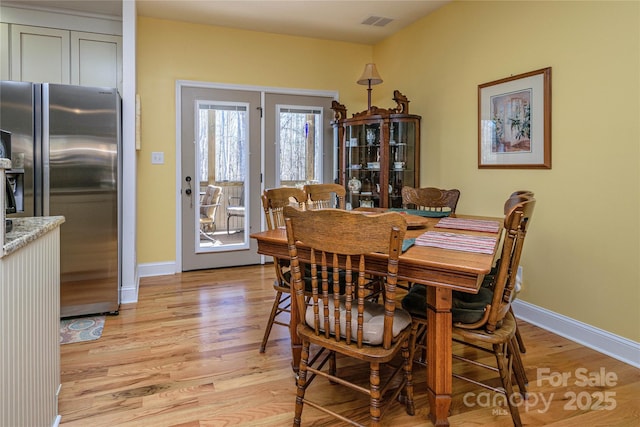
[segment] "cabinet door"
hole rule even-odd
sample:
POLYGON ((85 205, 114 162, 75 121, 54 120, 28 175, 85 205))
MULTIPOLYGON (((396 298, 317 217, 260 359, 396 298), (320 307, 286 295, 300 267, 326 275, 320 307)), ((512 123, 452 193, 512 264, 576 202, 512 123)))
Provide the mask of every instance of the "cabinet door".
POLYGON ((115 87, 122 93, 122 37, 116 36, 79 32, 71 32, 71 84, 84 86, 115 87))
POLYGON ((417 151, 417 141, 419 137, 418 132, 418 120, 412 119, 407 120, 393 120, 390 127, 390 135, 388 147, 389 151, 386 157, 388 158, 389 182, 388 206, 396 208, 402 207, 402 201, 401 190, 403 186, 408 186, 413 187, 418 185, 417 176, 418 176, 419 158, 417 151))
POLYGON ((9 49, 9 24, 5 23, 0 23, 0 80, 10 80, 10 70, 9 66, 10 62, 9 49))
POLYGON ((345 129, 345 168, 346 172, 345 176, 347 191, 347 201, 352 208, 365 207, 383 207, 381 193, 386 191, 381 185, 381 175, 383 168, 384 158, 381 158, 381 122, 369 122, 360 124, 348 125, 345 129))
POLYGON ((70 83, 69 61, 70 57, 69 36, 69 31, 55 29, 17 25, 11 25, 11 79, 16 81, 43 82, 66 84, 70 83))

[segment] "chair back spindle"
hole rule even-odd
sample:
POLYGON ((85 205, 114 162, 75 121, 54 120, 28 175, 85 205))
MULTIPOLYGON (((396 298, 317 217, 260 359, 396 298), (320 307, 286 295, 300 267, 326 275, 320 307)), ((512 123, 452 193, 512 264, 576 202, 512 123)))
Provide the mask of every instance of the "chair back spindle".
POLYGON ((381 341, 383 348, 388 349, 393 341, 393 320, 395 308, 395 290, 397 282, 398 259, 407 224, 401 214, 391 213, 370 216, 334 209, 326 209, 306 212, 290 207, 285 207, 288 240, 293 276, 293 286, 298 305, 298 320, 309 325, 317 334, 350 344, 354 342, 359 349, 370 341, 364 332, 365 314, 367 277, 365 255, 374 252, 388 255, 384 297, 384 320, 381 341), (308 249, 311 269, 311 298, 307 298, 299 260, 298 243, 308 249), (344 294, 340 294, 338 280, 341 270, 344 270, 345 289, 344 294))

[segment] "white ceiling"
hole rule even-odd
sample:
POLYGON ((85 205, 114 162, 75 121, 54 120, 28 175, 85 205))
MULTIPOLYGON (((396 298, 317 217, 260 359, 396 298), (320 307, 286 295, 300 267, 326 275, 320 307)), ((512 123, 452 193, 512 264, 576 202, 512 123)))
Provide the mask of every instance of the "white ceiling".
MULTIPOLYGON (((374 44, 423 17, 452 0, 388 0, 384 1, 348 0, 137 0, 138 14, 142 16, 266 32, 328 39, 367 44, 374 44), (361 23, 371 16, 392 19, 386 26, 366 25, 361 23)), ((48 9, 62 9, 102 15, 121 16, 121 0, 3 0, 3 5, 10 6, 38 7, 48 9)))

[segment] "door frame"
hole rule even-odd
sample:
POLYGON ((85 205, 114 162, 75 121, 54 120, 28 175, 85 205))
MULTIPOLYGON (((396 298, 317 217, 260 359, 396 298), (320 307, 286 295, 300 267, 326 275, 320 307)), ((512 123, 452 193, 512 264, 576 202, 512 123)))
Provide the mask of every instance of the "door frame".
MULTIPOLYGON (((181 143, 180 145, 182 131, 181 116, 182 107, 181 94, 183 87, 198 87, 202 88, 260 92, 261 107, 264 112, 266 93, 293 95, 299 95, 329 97, 338 100, 339 96, 338 91, 329 91, 274 87, 230 84, 187 80, 176 80, 175 94, 176 106, 175 163, 176 174, 175 179, 176 190, 175 195, 176 218, 175 229, 176 250, 175 255, 175 273, 182 273, 182 236, 181 225, 182 219, 181 202, 182 174, 181 143)), ((260 129, 260 176, 264 177, 265 167, 265 154, 266 150, 265 137, 265 121, 261 118, 260 129)), ((265 218, 261 214, 261 230, 266 229, 265 218)), ((260 178, 260 190, 264 191, 264 179, 260 178)), ((260 263, 265 264, 266 256, 260 256, 260 263)))

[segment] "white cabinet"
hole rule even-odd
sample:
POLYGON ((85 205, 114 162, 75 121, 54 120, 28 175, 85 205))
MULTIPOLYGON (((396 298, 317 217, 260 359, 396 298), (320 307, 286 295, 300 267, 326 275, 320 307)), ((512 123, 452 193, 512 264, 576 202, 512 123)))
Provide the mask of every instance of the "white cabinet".
POLYGON ((58 413, 58 393, 60 385, 60 226, 64 220, 60 217, 42 217, 37 219, 31 218, 14 218, 14 232, 16 239, 0 246, 4 256, 0 257, 0 343, 2 351, 0 362, 0 426, 56 426, 61 422, 58 413))
POLYGON ((40 27, 10 24, 10 49, 8 53, 2 53, 2 59, 9 57, 10 69, 9 79, 17 81, 43 82, 92 86, 115 87, 122 93, 122 37, 118 36, 40 27))
POLYGON ((10 76, 9 61, 9 24, 5 23, 0 23, 0 80, 9 80, 10 76))
POLYGON ((122 94, 122 37, 116 36, 71 31, 71 84, 83 86, 117 87, 122 94))
POLYGON ((70 71, 69 67, 70 49, 69 43, 70 37, 69 31, 64 30, 18 25, 11 25, 11 80, 19 81, 44 82, 70 84, 70 71))

